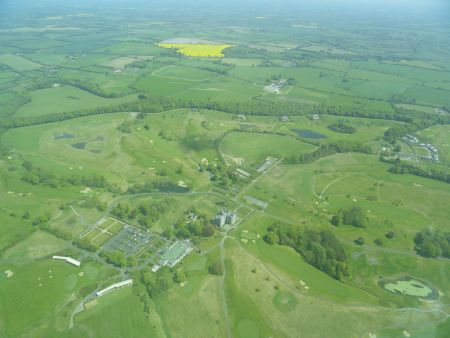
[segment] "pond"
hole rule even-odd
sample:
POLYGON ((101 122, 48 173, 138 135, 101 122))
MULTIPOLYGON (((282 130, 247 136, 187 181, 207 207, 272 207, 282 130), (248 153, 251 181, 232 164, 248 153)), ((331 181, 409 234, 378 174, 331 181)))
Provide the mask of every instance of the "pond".
POLYGON ((379 281, 379 285, 386 290, 400 295, 406 295, 415 297, 420 298, 426 300, 435 300, 439 298, 439 293, 437 289, 436 289, 428 283, 424 282, 408 276, 404 276, 396 279, 382 279, 379 281))
POLYGON ((306 129, 299 129, 295 128, 290 130, 294 132, 299 136, 304 138, 315 139, 322 139, 327 138, 327 136, 323 134, 306 129))
POLYGON ((81 150, 85 149, 87 142, 79 142, 81 143, 77 143, 71 144, 72 147, 76 149, 81 150))
POLYGON ((59 133, 54 135, 54 140, 70 139, 75 138, 75 135, 68 133, 59 133))

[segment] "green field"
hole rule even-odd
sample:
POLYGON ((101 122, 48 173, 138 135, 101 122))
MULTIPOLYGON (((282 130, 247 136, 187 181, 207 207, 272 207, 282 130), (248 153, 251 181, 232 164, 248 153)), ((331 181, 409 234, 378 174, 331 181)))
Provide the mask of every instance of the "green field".
POLYGON ((222 151, 226 157, 238 164, 242 162, 251 165, 255 165, 264 160, 265 158, 270 156, 280 158, 286 157, 294 153, 308 152, 315 148, 309 144, 298 141, 292 138, 287 137, 274 134, 244 133, 231 133, 224 138, 220 146, 222 151))
POLYGON ((0 55, 0 64, 2 64, 6 65, 16 71, 28 71, 37 69, 41 67, 42 66, 38 64, 22 57, 18 55, 8 54, 4 54, 0 55))
POLYGON ((251 338, 276 337, 447 338, 449 333, 450 243, 448 224, 450 217, 450 64, 448 8, 442 1, 388 2, 365 1, 364 5, 275 1, 249 2, 162 1, 65 2, 24 0, 0 5, 0 338, 153 337, 234 337, 251 338), (97 291, 130 278, 133 284, 96 298, 97 291), (81 267, 53 259, 54 254, 80 260, 81 267), (172 267, 164 266, 164 259, 184 256, 172 267))
POLYGON ((44 89, 31 93, 32 100, 30 103, 23 106, 17 111, 16 115, 24 117, 55 114, 103 106, 131 101, 136 98, 132 96, 116 99, 108 99, 96 96, 74 87, 66 86, 59 87, 48 89, 44 89))

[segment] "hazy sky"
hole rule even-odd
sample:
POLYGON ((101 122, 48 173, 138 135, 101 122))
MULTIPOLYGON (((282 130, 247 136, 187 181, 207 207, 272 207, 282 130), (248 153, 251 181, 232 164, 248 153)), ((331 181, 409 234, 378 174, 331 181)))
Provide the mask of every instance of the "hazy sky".
POLYGON ((361 13, 361 15, 388 12, 396 15, 420 17, 434 15, 438 17, 450 20, 450 0, 0 0, 0 16, 17 15, 27 16, 33 13, 32 9, 37 8, 41 10, 49 9, 49 11, 68 10, 75 8, 92 7, 100 8, 129 7, 173 7, 179 9, 194 10, 198 8, 202 12, 210 10, 213 14, 216 7, 248 13, 250 15, 257 15, 259 11, 268 11, 275 10, 293 14, 308 11, 315 11, 318 15, 322 11, 326 14, 356 14, 361 13))

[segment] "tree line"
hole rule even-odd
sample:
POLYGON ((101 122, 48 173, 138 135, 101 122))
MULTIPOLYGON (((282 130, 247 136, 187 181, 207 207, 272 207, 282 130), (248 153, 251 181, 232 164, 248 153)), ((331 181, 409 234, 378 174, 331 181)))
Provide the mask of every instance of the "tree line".
POLYGON ((28 161, 24 161, 22 167, 26 170, 22 177, 22 180, 33 185, 42 185, 49 186, 53 188, 58 188, 62 186, 72 185, 81 186, 88 186, 92 188, 105 188, 114 190, 115 186, 108 184, 105 177, 101 175, 91 174, 81 176, 77 175, 73 175, 66 177, 50 173, 43 169, 34 165, 28 161))
POLYGON ((372 150, 370 146, 358 142, 346 140, 338 140, 340 141, 331 142, 321 145, 313 151, 308 153, 304 153, 294 154, 287 157, 284 161, 284 163, 291 164, 300 164, 309 163, 317 160, 321 158, 339 153, 343 153, 354 152, 366 154, 372 154, 372 150))
MULTIPOLYGON (((179 99, 163 97, 148 97, 142 94, 140 99, 135 101, 102 107, 93 108, 69 112, 63 112, 54 114, 26 117, 10 117, 3 119, 0 128, 7 129, 55 122, 87 116, 120 112, 130 112, 155 113, 182 108, 201 109, 221 111, 232 114, 238 114, 264 116, 279 116, 283 115, 300 116, 315 114, 324 114, 340 116, 348 116, 400 121, 403 122, 413 122, 413 118, 405 114, 371 111, 356 107, 298 104, 299 103, 265 101, 261 100, 254 100, 242 102, 217 102, 209 100, 195 99, 179 99)), ((449 118, 433 115, 431 115, 426 118, 434 123, 449 123, 449 118)))
POLYGON ((383 157, 379 157, 382 162, 394 164, 387 171, 394 174, 409 174, 422 177, 431 179, 447 183, 450 183, 450 173, 441 170, 436 168, 431 168, 425 169, 413 164, 406 163, 402 163, 399 159, 394 160, 390 160, 383 157))

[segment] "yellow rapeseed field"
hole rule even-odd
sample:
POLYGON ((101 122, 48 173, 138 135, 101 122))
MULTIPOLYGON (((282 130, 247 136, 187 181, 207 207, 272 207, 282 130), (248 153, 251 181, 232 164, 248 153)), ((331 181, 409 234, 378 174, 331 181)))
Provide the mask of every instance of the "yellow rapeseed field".
POLYGON ((186 44, 166 43, 162 43, 157 45, 164 48, 169 48, 176 49, 178 53, 188 56, 207 57, 224 57, 223 50, 230 47, 232 45, 220 44, 186 44))

